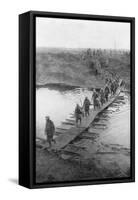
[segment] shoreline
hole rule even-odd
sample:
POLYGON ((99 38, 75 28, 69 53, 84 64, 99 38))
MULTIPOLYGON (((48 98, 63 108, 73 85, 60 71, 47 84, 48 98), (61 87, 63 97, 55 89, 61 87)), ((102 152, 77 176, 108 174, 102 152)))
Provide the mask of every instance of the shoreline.
POLYGON ((70 181, 92 180, 104 178, 114 178, 129 177, 130 173, 129 167, 130 163, 130 159, 129 152, 125 150, 123 151, 125 152, 113 152, 95 153, 89 158, 77 160, 69 159, 62 158, 56 153, 45 151, 43 151, 38 148, 36 150, 36 182, 41 183, 45 182, 70 181), (126 160, 122 162, 121 161, 121 160, 126 160))
MULTIPOLYGON (((87 84, 80 84, 78 85, 65 83, 63 82, 53 82, 49 83, 51 82, 43 84, 37 84, 36 82, 36 89, 47 88, 48 88, 52 90, 56 90, 63 91, 76 89, 83 88, 85 89, 86 87, 88 90, 92 90, 94 88, 98 89, 103 86, 102 83, 99 83, 99 85, 97 88, 96 85, 93 84, 93 87, 90 87, 90 83, 89 85, 87 84)), ((125 80, 125 87, 127 91, 130 91, 130 82, 128 79, 127 83, 125 80)))

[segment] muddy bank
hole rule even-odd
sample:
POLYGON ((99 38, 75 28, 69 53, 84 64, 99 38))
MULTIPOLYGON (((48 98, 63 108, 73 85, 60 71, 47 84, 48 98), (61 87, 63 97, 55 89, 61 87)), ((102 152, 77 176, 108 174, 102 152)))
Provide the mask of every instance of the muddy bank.
POLYGON ((36 154, 36 181, 40 183, 43 182, 69 181, 84 180, 91 180, 108 178, 112 178, 129 177, 130 170, 130 163, 129 154, 128 150, 124 149, 121 153, 116 151, 110 152, 98 152, 92 156, 89 157, 85 159, 81 158, 77 159, 77 155, 73 155, 70 159, 62 158, 56 153, 49 153, 47 150, 43 151, 38 148, 37 147, 36 154))
POLYGON ((130 81, 130 56, 128 52, 121 52, 117 51, 113 52, 109 52, 108 50, 103 51, 101 50, 100 54, 93 54, 93 50, 83 49, 63 49, 59 48, 55 49, 54 48, 48 49, 37 49, 36 60, 36 83, 37 87, 42 87, 47 84, 65 84, 71 86, 90 87, 94 87, 98 88, 103 86, 105 83, 105 79, 110 77, 112 73, 112 75, 118 75, 125 81, 130 81))
POLYGON ((36 178, 37 182, 46 182, 65 181, 73 181, 84 178, 86 175, 86 179, 91 174, 92 177, 96 178, 97 176, 96 172, 95 171, 90 169, 88 170, 86 166, 78 165, 78 163, 74 161, 74 162, 70 160, 65 160, 60 157, 61 156, 55 153, 50 153, 47 151, 41 151, 41 150, 37 148, 36 155, 36 178), (84 177, 84 172, 86 173, 84 177))

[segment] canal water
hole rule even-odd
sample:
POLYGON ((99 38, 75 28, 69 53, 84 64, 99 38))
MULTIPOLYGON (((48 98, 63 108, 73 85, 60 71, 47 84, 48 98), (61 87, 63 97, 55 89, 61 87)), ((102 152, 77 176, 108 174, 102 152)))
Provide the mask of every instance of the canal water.
POLYGON ((63 121, 64 121, 68 118, 69 119, 71 119, 71 114, 73 114, 75 107, 77 103, 82 106, 84 100, 86 96, 87 96, 90 100, 92 96, 92 92, 90 90, 83 88, 78 88, 71 90, 65 90, 63 87, 63 90, 57 90, 59 89, 54 90, 49 88, 40 88, 36 90, 36 135, 43 138, 46 136, 44 136, 45 120, 45 116, 49 116, 54 123, 56 127, 60 127, 63 121))

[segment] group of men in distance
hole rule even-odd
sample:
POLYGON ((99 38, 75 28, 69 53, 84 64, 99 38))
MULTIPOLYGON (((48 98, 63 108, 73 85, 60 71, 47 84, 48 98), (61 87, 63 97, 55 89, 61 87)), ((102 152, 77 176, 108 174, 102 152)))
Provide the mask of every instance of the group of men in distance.
MULTIPOLYGON (((98 91, 95 90, 97 89, 93 89, 92 99, 94 110, 96 109, 100 109, 101 106, 108 101, 109 97, 109 95, 113 96, 116 92, 117 89, 119 85, 119 79, 115 78, 117 79, 106 79, 106 83, 104 88, 102 88, 98 91)), ((90 105, 92 105, 92 104, 88 98, 87 96, 85 99, 82 107, 77 104, 75 110, 75 114, 76 124, 77 126, 79 122, 81 125, 82 117, 86 117, 89 116, 90 105)))
MULTIPOLYGON (((94 109, 94 110, 98 108, 99 109, 102 105, 108 101, 109 95, 111 95, 111 96, 115 94, 117 89, 119 85, 119 81, 118 79, 114 79, 114 80, 109 79, 105 81, 107 82, 106 83, 105 87, 100 89, 99 92, 94 89, 93 91, 92 98, 94 109)), ((79 104, 76 105, 75 112, 76 125, 78 125, 79 122, 81 124, 82 117, 86 117, 89 116, 90 112, 89 114, 90 109, 90 105, 92 105, 87 96, 85 99, 82 107, 80 107, 79 104)), ((50 118, 49 116, 44 117, 46 118, 45 133, 48 144, 49 142, 49 147, 51 147, 53 141, 55 144, 56 142, 53 137, 55 132, 55 126, 53 122, 50 118)))

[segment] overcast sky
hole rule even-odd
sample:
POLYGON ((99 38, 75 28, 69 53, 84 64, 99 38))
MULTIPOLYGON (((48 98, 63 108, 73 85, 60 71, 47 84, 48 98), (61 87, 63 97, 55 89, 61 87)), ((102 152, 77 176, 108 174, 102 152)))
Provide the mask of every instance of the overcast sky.
POLYGON ((36 46, 39 47, 53 47, 76 48, 110 48, 115 49, 113 48, 120 49, 130 49, 130 23, 113 22, 97 21, 79 20, 65 19, 47 18, 37 17, 36 20, 36 46))

